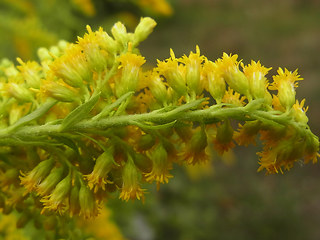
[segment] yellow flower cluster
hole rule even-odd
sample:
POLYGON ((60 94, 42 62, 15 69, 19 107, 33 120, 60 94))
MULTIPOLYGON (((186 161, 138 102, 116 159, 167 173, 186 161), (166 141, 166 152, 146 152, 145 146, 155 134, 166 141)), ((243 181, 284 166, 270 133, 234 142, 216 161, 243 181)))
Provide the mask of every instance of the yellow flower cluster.
POLYGON ((25 195, 16 202, 32 199, 44 214, 51 210, 61 214, 78 215, 90 218, 98 214, 101 204, 111 193, 119 191, 119 198, 126 201, 133 199, 144 200, 145 190, 140 186, 143 182, 160 184, 167 183, 173 177, 170 171, 175 164, 195 165, 209 162, 212 150, 224 155, 237 144, 242 145, 254 144, 259 135, 264 145, 262 152, 258 153, 260 166, 258 170, 266 169, 267 173, 277 173, 289 169, 298 161, 317 163, 319 140, 310 130, 303 99, 300 103, 294 98, 298 80, 302 80, 297 72, 279 68, 272 82, 267 77, 269 69, 254 61, 247 65, 237 60, 238 56, 224 53, 222 57, 214 62, 201 55, 199 47, 188 55, 178 58, 171 49, 169 59, 159 62, 152 70, 143 70, 143 64, 147 61, 139 53, 137 46, 151 33, 156 24, 152 18, 142 18, 134 33, 128 33, 125 26, 118 21, 111 30, 112 36, 101 29, 94 31, 87 27, 88 32, 74 44, 63 42, 49 49, 39 48, 40 63, 19 61, 20 67, 3 59, 0 66, 0 144, 1 153, 5 160, 1 161, 1 188, 6 198, 6 204, 15 205, 8 200, 13 189, 23 189, 25 195), (233 121, 239 121, 239 129, 235 128, 233 121))

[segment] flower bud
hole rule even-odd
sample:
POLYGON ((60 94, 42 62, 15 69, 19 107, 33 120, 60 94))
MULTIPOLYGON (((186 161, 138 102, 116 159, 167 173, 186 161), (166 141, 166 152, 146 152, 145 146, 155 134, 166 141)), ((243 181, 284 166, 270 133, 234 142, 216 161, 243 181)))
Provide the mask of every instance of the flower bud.
POLYGON ((155 138, 150 134, 145 134, 141 136, 138 141, 138 145, 137 147, 138 151, 145 151, 151 148, 155 143, 155 138))
POLYGON ((49 49, 50 56, 51 55, 57 57, 58 57, 62 54, 61 53, 59 49, 58 46, 51 46, 49 49))
POLYGON ((34 98, 32 92, 28 89, 23 86, 24 85, 20 85, 11 82, 6 85, 7 90, 6 88, 8 94, 16 99, 21 102, 33 102, 34 100, 34 98))
POLYGON ((124 46, 125 46, 128 40, 128 36, 126 28, 121 22, 118 22, 114 24, 111 30, 112 34, 116 41, 118 41, 120 43, 124 46))
POLYGON ((41 62, 42 61, 52 61, 53 59, 53 58, 50 54, 48 49, 42 47, 38 49, 37 54, 41 62))
POLYGON ((151 92, 154 97, 158 102, 163 104, 164 106, 167 105, 168 95, 167 90, 165 84, 162 80, 160 76, 160 75, 155 72, 152 72, 149 77, 150 89, 151 92))
POLYGON ((191 138, 193 134, 192 130, 190 129, 193 129, 189 126, 178 126, 174 128, 179 137, 185 142, 188 142, 191 138))
POLYGON ((133 46, 137 46, 140 42, 144 41, 152 32, 154 28, 157 24, 152 18, 148 17, 142 17, 134 32, 133 42, 133 46))
POLYGON ((58 45, 58 46, 60 50, 60 51, 64 52, 67 47, 68 47, 69 43, 67 41, 63 40, 59 40, 58 45))
POLYGON ((134 164, 140 169, 138 170, 142 171, 143 173, 147 173, 151 172, 152 168, 152 160, 150 158, 143 154, 135 154, 133 160, 134 160, 134 164))
POLYGON ((119 46, 117 42, 110 36, 100 28, 99 29, 98 33, 95 34, 99 34, 99 44, 103 50, 105 50, 113 55, 119 50, 119 46))

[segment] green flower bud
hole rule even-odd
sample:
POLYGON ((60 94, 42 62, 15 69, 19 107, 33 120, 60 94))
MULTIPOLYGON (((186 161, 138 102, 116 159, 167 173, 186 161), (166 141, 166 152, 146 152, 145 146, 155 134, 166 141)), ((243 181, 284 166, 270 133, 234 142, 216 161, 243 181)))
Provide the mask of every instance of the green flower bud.
POLYGON ((138 170, 142 171, 143 173, 147 173, 151 172, 152 168, 152 160, 150 158, 143 154, 135 154, 133 160, 134 160, 134 164, 140 169, 138 170))
POLYGON ((123 46, 127 43, 128 39, 128 36, 126 28, 121 22, 116 22, 111 29, 112 34, 116 41, 117 41, 123 45, 123 46))
POLYGON ((58 43, 58 48, 59 46, 60 51, 64 52, 64 50, 68 47, 69 43, 68 42, 64 40, 60 40, 58 43))
POLYGON ((138 151, 145 151, 151 148, 155 143, 155 139, 152 135, 148 134, 145 134, 141 136, 138 141, 138 145, 137 147, 138 151))
POLYGON ((7 90, 6 88, 8 94, 16 99, 21 102, 33 102, 34 100, 34 98, 32 92, 28 89, 23 86, 24 85, 20 85, 11 82, 6 85, 7 90))
POLYGON ((152 72, 148 77, 149 78, 148 81, 150 81, 150 90, 155 99, 160 103, 161 103, 165 106, 167 105, 168 97, 168 93, 165 84, 162 80, 160 76, 156 72, 152 72))
POLYGON ((154 28, 157 24, 152 18, 148 17, 144 17, 142 18, 141 18, 139 23, 136 28, 134 32, 133 42, 133 46, 137 46, 140 42, 144 41, 152 32, 154 28))
POLYGON ((52 61, 53 59, 53 58, 50 54, 48 49, 42 47, 38 49, 37 54, 41 62, 42 61, 52 61))
POLYGON ((188 142, 191 138, 193 133, 191 129, 191 127, 187 126, 178 126, 174 128, 176 133, 178 134, 178 135, 184 142, 188 142))

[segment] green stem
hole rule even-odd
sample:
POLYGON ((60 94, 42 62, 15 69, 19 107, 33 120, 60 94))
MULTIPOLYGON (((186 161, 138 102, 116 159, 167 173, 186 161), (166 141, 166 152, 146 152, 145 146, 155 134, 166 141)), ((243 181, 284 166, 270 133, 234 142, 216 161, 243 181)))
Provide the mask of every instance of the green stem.
MULTIPOLYGON (((226 118, 239 120, 240 121, 248 121, 259 120, 264 123, 275 125, 291 125, 294 127, 299 129, 305 127, 298 124, 289 116, 285 113, 281 114, 273 114, 247 106, 243 107, 241 106, 227 107, 221 104, 220 108, 208 108, 200 110, 195 108, 202 103, 203 99, 200 99, 169 110, 168 108, 164 109, 167 111, 157 110, 152 112, 139 114, 113 116, 101 119, 97 119, 83 120, 75 124, 66 130, 65 133, 73 134, 84 133, 89 133, 93 131, 97 132, 116 127, 129 126, 127 125, 146 126, 166 125, 170 126, 176 122, 214 122, 214 121, 218 122, 226 118)), ((9 134, 0 134, 0 144, 5 145, 13 145, 17 144, 15 139, 19 139, 19 141, 33 137, 47 136, 64 133, 59 131, 61 124, 56 124, 54 125, 44 125, 24 126, 9 134)))

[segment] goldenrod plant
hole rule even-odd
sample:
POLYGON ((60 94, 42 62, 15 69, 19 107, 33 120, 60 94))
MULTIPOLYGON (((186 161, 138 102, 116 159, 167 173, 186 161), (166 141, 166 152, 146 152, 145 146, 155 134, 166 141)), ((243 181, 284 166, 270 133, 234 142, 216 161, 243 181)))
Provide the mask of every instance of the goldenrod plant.
POLYGON ((209 163, 213 150, 222 155, 237 145, 255 144, 259 137, 264 147, 258 154, 260 166, 257 171, 264 171, 268 174, 281 173, 292 168, 296 162, 317 163, 319 147, 318 137, 310 131, 306 114, 305 100, 296 100, 296 89, 301 78, 297 71, 279 68, 276 75, 270 77, 266 76, 271 68, 263 66, 258 60, 245 65, 236 55, 223 53, 222 57, 213 62, 202 55, 198 46, 188 55, 177 57, 171 48, 169 58, 158 62, 156 67, 147 70, 143 68, 146 60, 139 52, 138 46, 154 29, 156 22, 148 17, 144 17, 131 34, 120 21, 113 25, 110 35, 101 28, 94 31, 87 25, 87 33, 75 43, 61 41, 49 50, 43 47, 38 50, 40 62, 17 59, 19 65, 3 58, 0 65, 0 120, 0 171, 1 183, 0 206, 5 214, 15 211, 20 213, 19 228, 30 221, 47 223, 46 228, 54 231, 57 238, 76 233, 69 230, 77 224, 70 220, 79 217, 89 219, 97 217, 107 199, 115 195, 120 199, 126 201, 137 199, 143 201, 148 192, 142 187, 142 183, 156 183, 157 187, 170 181, 173 176, 171 170, 176 165, 195 165, 209 163))

